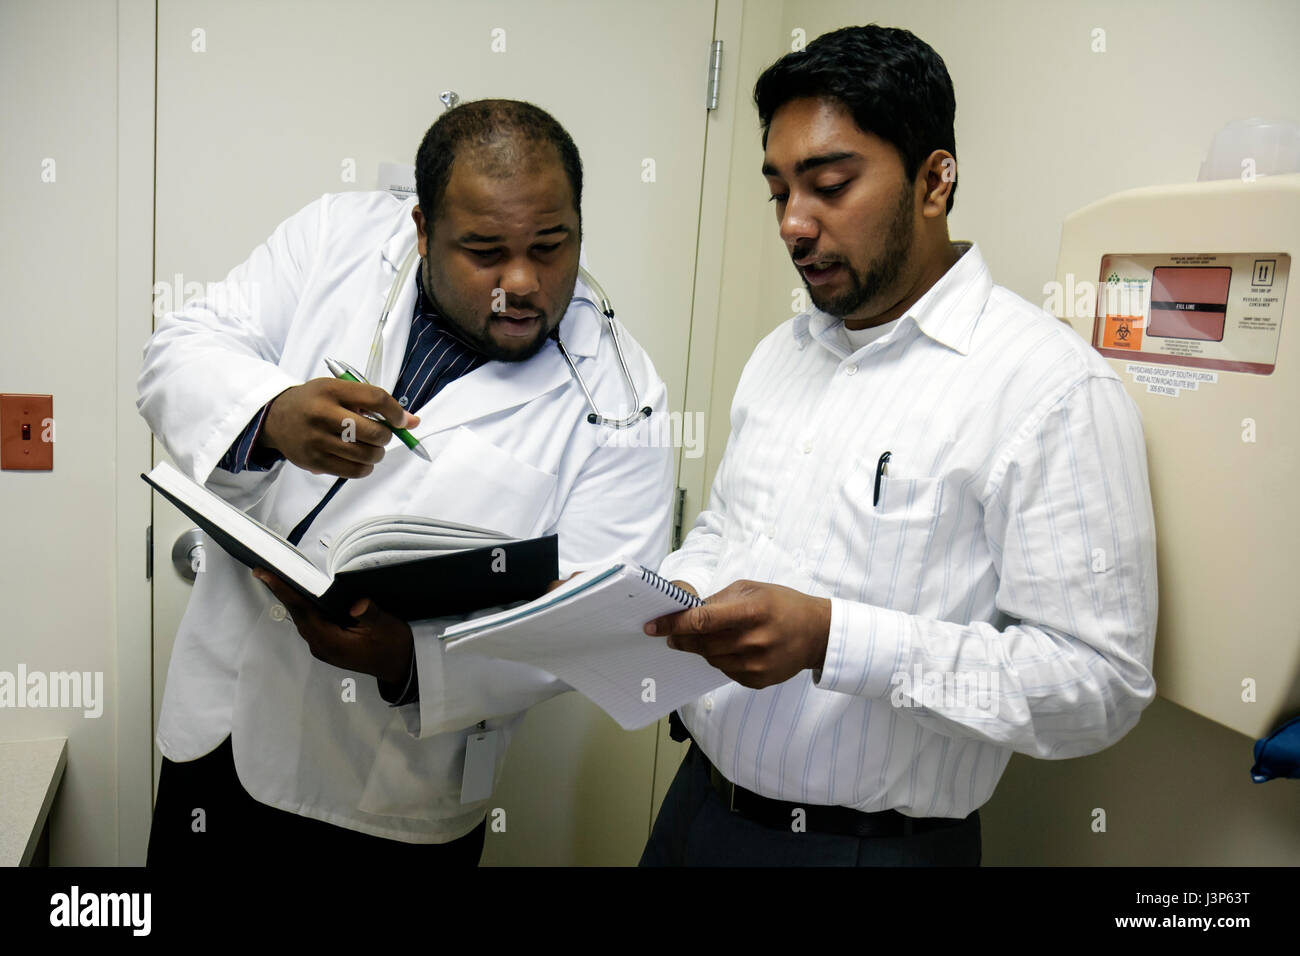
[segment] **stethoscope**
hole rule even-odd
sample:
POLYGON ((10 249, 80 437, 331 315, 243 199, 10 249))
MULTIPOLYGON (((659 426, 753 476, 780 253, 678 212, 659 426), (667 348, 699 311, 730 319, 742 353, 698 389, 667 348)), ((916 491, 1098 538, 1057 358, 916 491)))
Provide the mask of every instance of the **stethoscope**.
MULTIPOLYGON (((650 416, 652 409, 648 406, 641 406, 638 392, 625 360, 618 337, 614 311, 604 290, 585 268, 579 265, 579 275, 598 298, 599 304, 584 296, 575 296, 572 301, 587 304, 605 316, 620 367, 636 411, 622 419, 605 417, 599 413, 591 393, 567 350, 560 339, 558 326, 549 334, 566 363, 572 377, 580 387, 591 410, 587 417, 587 422, 618 429, 627 428, 650 416)), ((418 245, 405 257, 385 302, 372 342, 365 372, 365 379, 373 384, 379 380, 382 363, 382 336, 390 313, 418 256, 418 245)))
MULTIPOLYGON (((382 337, 389 315, 418 255, 418 245, 409 252, 388 295, 373 337, 364 375, 366 383, 378 383, 382 365, 382 337)), ((606 318, 622 373, 633 400, 633 407, 640 406, 639 395, 626 363, 618 338, 613 309, 602 288, 584 267, 579 266, 580 275, 599 300, 599 304, 584 296, 575 296, 572 301, 584 303, 601 312, 606 318)), ((580 387, 591 410, 587 417, 587 422, 617 429, 627 428, 650 416, 653 409, 646 405, 623 419, 608 418, 599 414, 592 396, 576 366, 560 339, 557 326, 550 335, 568 366, 571 375, 580 387)), ((320 501, 290 533, 287 540, 296 545, 319 513, 348 479, 340 477, 320 501)))

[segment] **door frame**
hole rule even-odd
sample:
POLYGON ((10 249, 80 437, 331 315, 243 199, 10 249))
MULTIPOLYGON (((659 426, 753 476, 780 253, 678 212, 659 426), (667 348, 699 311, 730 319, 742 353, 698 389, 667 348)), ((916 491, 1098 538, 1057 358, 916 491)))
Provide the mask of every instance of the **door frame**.
POLYGON ((157 0, 117 0, 117 138, 116 307, 117 329, 116 370, 116 519, 115 592, 116 675, 111 684, 117 692, 116 763, 117 865, 144 865, 153 806, 152 582, 146 577, 147 535, 153 517, 150 489, 138 476, 152 467, 152 434, 135 406, 142 347, 153 331, 156 44, 157 0))

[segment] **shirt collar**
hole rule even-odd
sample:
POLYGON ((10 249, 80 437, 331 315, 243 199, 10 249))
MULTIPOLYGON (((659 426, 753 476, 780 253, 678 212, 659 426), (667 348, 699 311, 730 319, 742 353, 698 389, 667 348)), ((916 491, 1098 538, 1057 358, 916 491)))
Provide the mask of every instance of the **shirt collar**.
MULTIPOLYGON (((963 355, 968 354, 975 326, 992 289, 991 275, 976 243, 952 242, 961 258, 903 314, 902 321, 910 318, 927 337, 963 355)), ((824 333, 843 320, 814 307, 794 320, 792 330, 795 340, 801 347, 812 337, 820 339, 824 333)), ((890 340, 897 333, 897 329, 876 341, 890 340)))

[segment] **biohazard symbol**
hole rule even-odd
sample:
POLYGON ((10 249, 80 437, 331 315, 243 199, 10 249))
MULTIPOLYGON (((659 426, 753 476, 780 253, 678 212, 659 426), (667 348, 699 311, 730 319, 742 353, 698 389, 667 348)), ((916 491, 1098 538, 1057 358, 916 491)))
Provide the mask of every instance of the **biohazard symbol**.
POLYGON ((1102 338, 1101 347, 1106 348, 1119 348, 1131 351, 1140 351, 1142 346, 1142 327, 1133 325, 1142 317, 1129 315, 1106 315, 1102 338))

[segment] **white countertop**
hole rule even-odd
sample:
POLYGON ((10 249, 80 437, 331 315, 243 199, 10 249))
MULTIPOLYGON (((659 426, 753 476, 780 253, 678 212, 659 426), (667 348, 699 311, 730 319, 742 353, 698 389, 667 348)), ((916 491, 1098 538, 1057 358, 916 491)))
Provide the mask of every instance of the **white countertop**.
POLYGON ((66 765, 67 737, 56 737, 36 740, 0 741, 0 866, 12 867, 29 865, 66 765))

